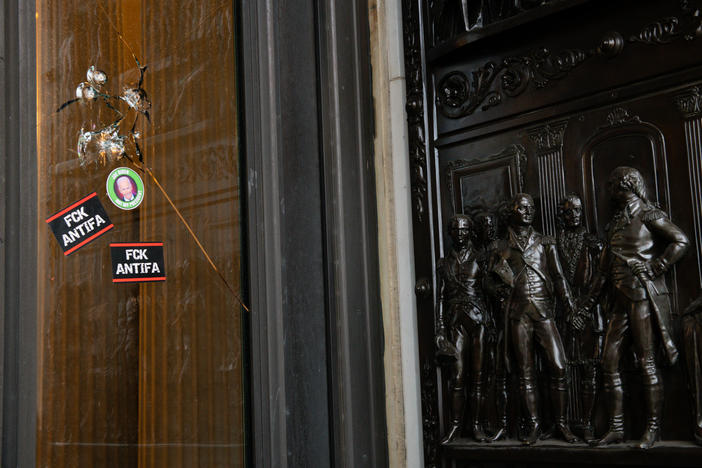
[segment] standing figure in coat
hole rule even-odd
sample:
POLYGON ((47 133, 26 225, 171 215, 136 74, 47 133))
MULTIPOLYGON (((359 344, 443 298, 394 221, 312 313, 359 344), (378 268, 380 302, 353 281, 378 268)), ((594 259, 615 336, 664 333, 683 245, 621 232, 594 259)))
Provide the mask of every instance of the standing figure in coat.
MULTIPOLYGON (((584 440, 591 440, 593 436, 592 420, 597 386, 597 371, 602 342, 603 322, 600 307, 593 307, 590 314, 583 318, 580 329, 576 329, 566 320, 561 329, 571 373, 570 391, 571 395, 570 401, 574 403, 571 409, 572 419, 582 426, 584 440)), ((572 193, 563 198, 559 204, 557 242, 559 256, 564 273, 576 303, 580 303, 589 291, 598 266, 599 259, 604 245, 595 235, 589 233, 583 223, 583 204, 579 195, 572 193)))
POLYGON ((599 279, 595 281, 590 297, 581 308, 574 323, 581 323, 594 305, 604 284, 608 282, 612 290, 611 305, 602 356, 603 386, 609 414, 609 430, 601 439, 592 442, 593 446, 622 442, 624 437, 623 391, 619 365, 623 352, 623 344, 627 335, 631 338, 643 377, 646 420, 646 428, 635 448, 648 449, 659 439, 663 399, 663 385, 655 359, 657 338, 662 345, 667 363, 671 365, 677 361, 678 353, 671 336, 671 308, 668 289, 664 275, 686 252, 689 242, 685 234, 669 220, 667 215, 647 200, 643 177, 638 170, 628 167, 618 167, 610 174, 607 187, 617 210, 608 227, 608 244, 601 258, 599 279))
MULTIPOLYGON (((505 349, 505 301, 509 294, 509 288, 500 281, 495 281, 492 275, 486 275, 483 282, 487 305, 488 317, 486 321, 488 340, 485 356, 486 362, 484 367, 494 369, 496 424, 491 440, 496 441, 506 438, 508 429, 507 412, 508 395, 507 390, 507 375, 505 349)), ((499 222, 497 214, 493 212, 483 211, 476 214, 475 219, 480 245, 479 263, 485 272, 489 269, 489 263, 499 246, 498 235, 499 222)), ((489 390, 486 384, 485 393, 489 390)))
POLYGON ((511 205, 511 218, 506 240, 502 241, 491 263, 490 271, 512 289, 505 305, 509 323, 507 327, 520 383, 520 390, 527 421, 526 434, 521 438, 525 445, 531 445, 537 441, 541 432, 541 428, 537 405, 536 382, 536 372, 534 362, 535 346, 536 342, 544 352, 545 360, 550 372, 551 396, 557 432, 570 444, 577 440, 568 427, 566 416, 568 389, 567 390, 566 359, 563 343, 555 322, 555 293, 559 296, 569 315, 574 311, 574 303, 559 260, 555 239, 541 235, 532 228, 535 211, 533 199, 529 194, 519 193, 513 199, 511 205))
POLYGON ((488 440, 480 424, 480 406, 482 395, 482 375, 485 344, 485 313, 486 307, 482 289, 483 271, 479 266, 476 250, 471 242, 472 232, 472 220, 466 215, 456 215, 449 221, 449 233, 453 243, 452 248, 446 257, 441 259, 438 269, 439 291, 439 299, 437 305, 437 328, 436 343, 439 357, 450 362, 450 396, 451 421, 449 429, 441 444, 449 443, 460 434, 463 424, 463 416, 466 400, 466 381, 469 377, 469 397, 472 422, 471 430, 474 438, 481 442, 488 440))

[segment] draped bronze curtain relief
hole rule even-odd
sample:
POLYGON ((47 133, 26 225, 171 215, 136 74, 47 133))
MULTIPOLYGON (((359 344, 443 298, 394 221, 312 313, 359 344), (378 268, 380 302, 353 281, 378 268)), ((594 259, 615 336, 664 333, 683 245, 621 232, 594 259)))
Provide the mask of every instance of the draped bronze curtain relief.
POLYGON ((108 124, 115 115, 93 104, 75 104, 56 114, 56 108, 73 96, 76 85, 85 79, 85 72, 92 64, 109 74, 108 88, 118 90, 137 81, 140 75, 125 41, 147 67, 144 84, 152 104, 150 125, 144 118, 137 124, 146 165, 151 168, 191 226, 230 285, 240 291, 241 254, 234 14, 233 1, 106 0, 99 3, 74 0, 37 1, 38 211, 45 218, 96 190, 116 229, 65 258, 44 222, 38 222, 38 391, 37 460, 40 467, 183 467, 244 466, 245 459, 242 327, 240 305, 215 272, 152 180, 143 174, 146 195, 140 208, 125 212, 112 205, 105 195, 105 181, 112 168, 131 165, 127 160, 81 168, 75 148, 79 130, 95 120, 108 124), (164 241, 167 282, 134 285, 112 284, 109 242, 164 241))

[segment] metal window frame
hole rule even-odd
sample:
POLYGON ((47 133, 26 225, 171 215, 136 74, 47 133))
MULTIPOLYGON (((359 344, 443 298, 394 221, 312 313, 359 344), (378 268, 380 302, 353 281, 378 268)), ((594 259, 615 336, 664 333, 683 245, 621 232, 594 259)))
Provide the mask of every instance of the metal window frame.
POLYGON ((296 466, 387 467, 383 359, 383 343, 379 288, 376 203, 373 169, 373 109, 371 84, 367 1, 361 0, 242 0, 242 14, 244 135, 248 200, 251 325, 253 459, 255 466, 291 467, 296 466), (304 345, 318 346, 318 354, 298 353, 295 343, 286 342, 290 328, 300 330, 300 318, 313 322, 315 331, 305 336, 292 336, 293 341, 308 338, 304 345), (307 272, 302 278, 289 274, 290 263, 302 260, 289 249, 295 244, 290 238, 306 241, 306 254, 323 259, 323 264, 305 261, 298 271, 307 272), (289 180, 297 173, 288 169, 291 163, 306 166, 309 179, 289 180), (299 191, 316 192, 313 206, 302 206, 299 191), (316 422, 327 420, 328 427, 310 427, 310 418, 302 412, 312 408, 316 422), (293 297, 308 294, 310 285, 315 293, 300 305, 293 297), (319 329, 320 317, 325 323, 325 331, 319 329), (309 98, 298 99, 301 92, 309 98))
POLYGON ((35 0, 6 0, 0 13, 3 33, 0 45, 0 88, 3 94, 0 108, 4 109, 5 120, 0 135, 4 156, 0 162, 0 195, 5 202, 0 214, 0 258, 4 272, 4 280, 0 285, 1 360, 0 375, 2 403, 2 442, 0 460, 2 466, 33 468, 36 464, 36 390, 37 386, 36 363, 36 309, 37 303, 36 260, 37 225, 36 190, 37 186, 36 161, 35 0))

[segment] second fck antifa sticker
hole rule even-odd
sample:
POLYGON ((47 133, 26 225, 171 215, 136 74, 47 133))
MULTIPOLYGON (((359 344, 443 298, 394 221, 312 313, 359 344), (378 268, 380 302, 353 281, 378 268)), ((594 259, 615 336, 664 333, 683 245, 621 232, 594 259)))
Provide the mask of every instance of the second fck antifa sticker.
POLYGON ((165 281, 166 279, 163 242, 136 242, 132 243, 114 243, 110 244, 112 263, 113 283, 152 282, 165 281))
POLYGON ((123 210, 131 210, 138 207, 144 199, 144 185, 142 180, 138 174, 132 169, 125 167, 115 168, 109 175, 106 184, 107 195, 114 205, 123 210))

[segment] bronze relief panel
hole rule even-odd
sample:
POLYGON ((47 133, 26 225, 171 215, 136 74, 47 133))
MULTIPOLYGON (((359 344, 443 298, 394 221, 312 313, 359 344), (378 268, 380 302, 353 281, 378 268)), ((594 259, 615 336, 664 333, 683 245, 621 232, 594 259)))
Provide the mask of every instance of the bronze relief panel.
MULTIPOLYGON (((624 464, 693 466, 702 452, 702 386, 702 332, 699 295, 702 287, 702 80, 700 2, 694 1, 589 2, 504 28, 475 15, 456 17, 466 43, 449 38, 427 50, 415 46, 408 74, 408 113, 412 142, 413 192, 420 202, 415 209, 415 249, 426 466, 440 466, 443 460, 467 460, 572 463, 575 456, 601 465, 624 464)), ((438 2, 405 1, 413 18, 431 17, 438 2)), ((463 5, 479 6, 494 2, 454 2, 453 7, 463 15, 463 5)), ((405 36, 406 44, 418 44, 417 36, 405 36)), ((533 11, 559 2, 542 2, 533 11)))
MULTIPOLYGON (((694 237, 700 217, 694 155, 702 134, 693 124, 698 114, 680 111, 676 98, 682 92, 676 86, 642 98, 511 129, 437 148, 440 172, 441 210, 447 227, 441 230, 445 247, 442 264, 452 255, 474 256, 484 269, 480 297, 479 333, 484 339, 473 341, 475 348, 462 348, 455 361, 439 359, 442 418, 439 431, 445 442, 441 453, 466 458, 494 438, 494 447, 524 451, 529 445, 597 451, 597 447, 615 444, 628 448, 649 448, 666 441, 665 446, 690 447, 696 433, 689 416, 696 381, 702 395, 702 375, 687 363, 694 358, 695 306, 686 314, 686 334, 681 334, 681 310, 699 294, 699 241, 694 237), (457 388, 455 363, 465 358, 463 382, 471 382, 470 356, 482 355, 482 366, 472 368, 482 379, 457 388), (639 204, 629 212, 617 201, 612 186, 624 185, 639 204), (457 246, 451 222, 470 231, 472 254, 457 246), (623 274, 642 297, 617 296, 616 288, 623 274), (617 241, 623 215, 639 227, 617 241), (624 309, 644 306, 646 319, 633 319, 624 309), (538 267, 539 261, 547 263, 550 250, 557 259, 557 267, 538 267), (524 339, 516 324, 526 316, 530 322, 524 339), (521 202, 527 203, 528 219, 518 220, 521 202), (619 334, 629 340, 607 347, 619 334), (470 424, 455 416, 459 410, 470 424), (465 392, 465 404, 455 395, 465 392), (521 273, 523 284, 514 284, 521 273), (546 301, 542 311, 538 301, 546 301)), ((472 302, 441 293, 436 308, 445 314, 440 320, 448 336, 472 336, 464 322, 461 330, 449 328, 463 312, 451 304, 472 302)))

